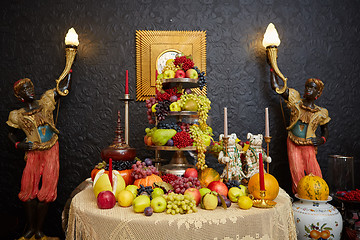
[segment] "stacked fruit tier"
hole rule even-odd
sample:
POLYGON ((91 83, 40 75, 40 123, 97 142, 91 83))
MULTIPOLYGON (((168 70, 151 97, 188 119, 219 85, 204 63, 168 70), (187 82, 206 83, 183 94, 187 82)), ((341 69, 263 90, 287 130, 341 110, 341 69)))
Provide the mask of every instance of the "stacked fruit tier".
MULTIPOLYGON (((206 168, 205 159, 205 155, 206 147, 210 145, 211 141, 212 130, 206 123, 207 115, 210 108, 210 100, 204 95, 198 94, 198 91, 193 91, 194 88, 201 88, 205 86, 205 73, 200 71, 194 64, 190 58, 185 56, 179 56, 174 59, 168 60, 162 72, 157 76, 156 85, 156 95, 146 101, 148 120, 150 124, 154 124, 154 127, 145 129, 146 135, 143 140, 149 149, 164 151, 176 151, 177 159, 182 158, 183 154, 177 153, 180 151, 197 151, 197 168, 202 169, 206 168)), ((186 159, 183 159, 183 165, 188 166, 186 159)), ((160 156, 156 151, 155 155, 160 156)), ((181 162, 177 161, 178 166, 181 162)))

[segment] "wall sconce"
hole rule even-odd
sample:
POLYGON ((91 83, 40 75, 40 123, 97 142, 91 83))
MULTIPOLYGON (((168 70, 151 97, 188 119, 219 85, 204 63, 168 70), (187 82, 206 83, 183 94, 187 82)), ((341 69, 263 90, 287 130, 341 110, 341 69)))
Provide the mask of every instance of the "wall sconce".
POLYGON ((77 52, 77 48, 79 44, 78 36, 74 28, 71 28, 66 35, 65 39, 66 49, 65 47, 66 57, 66 64, 64 69, 60 76, 56 81, 56 89, 58 93, 62 96, 66 96, 69 92, 67 89, 63 91, 60 90, 59 87, 60 82, 69 74, 71 68, 75 58, 77 52))
POLYGON ((284 93, 287 87, 287 80, 280 71, 277 65, 277 57, 278 47, 280 44, 280 40, 277 32, 275 28, 274 24, 270 23, 267 28, 265 34, 264 33, 263 46, 266 48, 267 56, 268 61, 271 67, 274 71, 276 75, 282 79, 284 84, 282 88, 281 89, 277 88, 275 89, 278 94, 280 94, 284 93))

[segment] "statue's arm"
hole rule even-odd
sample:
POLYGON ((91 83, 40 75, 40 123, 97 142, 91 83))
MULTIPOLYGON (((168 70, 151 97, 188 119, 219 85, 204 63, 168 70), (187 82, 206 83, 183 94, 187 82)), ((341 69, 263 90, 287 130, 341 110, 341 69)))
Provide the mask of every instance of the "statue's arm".
POLYGON ((14 128, 9 126, 8 128, 9 130, 8 137, 12 143, 13 143, 16 148, 17 149, 25 151, 31 150, 33 146, 33 143, 31 142, 27 142, 23 140, 24 141, 18 141, 17 133, 18 129, 14 128))
MULTIPOLYGON (((71 78, 72 70, 70 70, 70 71, 66 79, 66 80, 61 82, 59 88, 61 92, 64 92, 66 90, 70 91, 71 89, 71 81, 72 83, 71 78)), ((56 102, 61 96, 55 89, 54 93, 54 97, 56 102)))
POLYGON ((321 136, 320 137, 312 138, 313 145, 315 146, 319 146, 323 144, 328 140, 329 134, 328 128, 328 124, 323 124, 325 125, 321 125, 320 128, 321 132, 321 136))
MULTIPOLYGON (((278 79, 276 75, 272 69, 271 68, 270 75, 270 80, 271 88, 276 92, 277 87, 279 89, 281 88, 278 82, 278 79)), ((285 92, 281 94, 280 95, 286 100, 288 100, 289 96, 289 90, 290 89, 286 88, 285 92)))

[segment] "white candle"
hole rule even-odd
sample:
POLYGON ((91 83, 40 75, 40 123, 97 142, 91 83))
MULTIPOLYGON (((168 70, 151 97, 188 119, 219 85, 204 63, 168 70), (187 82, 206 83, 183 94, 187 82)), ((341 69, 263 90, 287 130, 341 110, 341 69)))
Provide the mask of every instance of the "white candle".
POLYGON ((228 132, 227 117, 227 107, 224 107, 224 137, 228 137, 228 132))
POLYGON ((268 108, 265 108, 265 137, 269 137, 270 136, 269 131, 269 115, 268 108))

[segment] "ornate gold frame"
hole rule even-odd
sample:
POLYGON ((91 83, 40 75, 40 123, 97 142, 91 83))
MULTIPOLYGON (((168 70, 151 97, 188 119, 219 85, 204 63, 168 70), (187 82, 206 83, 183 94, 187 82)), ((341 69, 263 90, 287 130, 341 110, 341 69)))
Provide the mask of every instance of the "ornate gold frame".
MULTIPOLYGON (((206 31, 159 31, 137 30, 136 33, 136 91, 136 101, 143 101, 151 97, 155 96, 156 66, 156 62, 161 53, 170 49, 177 50, 187 55, 191 55, 196 66, 202 71, 206 72, 206 31)), ((206 85, 203 90, 197 89, 195 91, 206 96, 206 85)))

